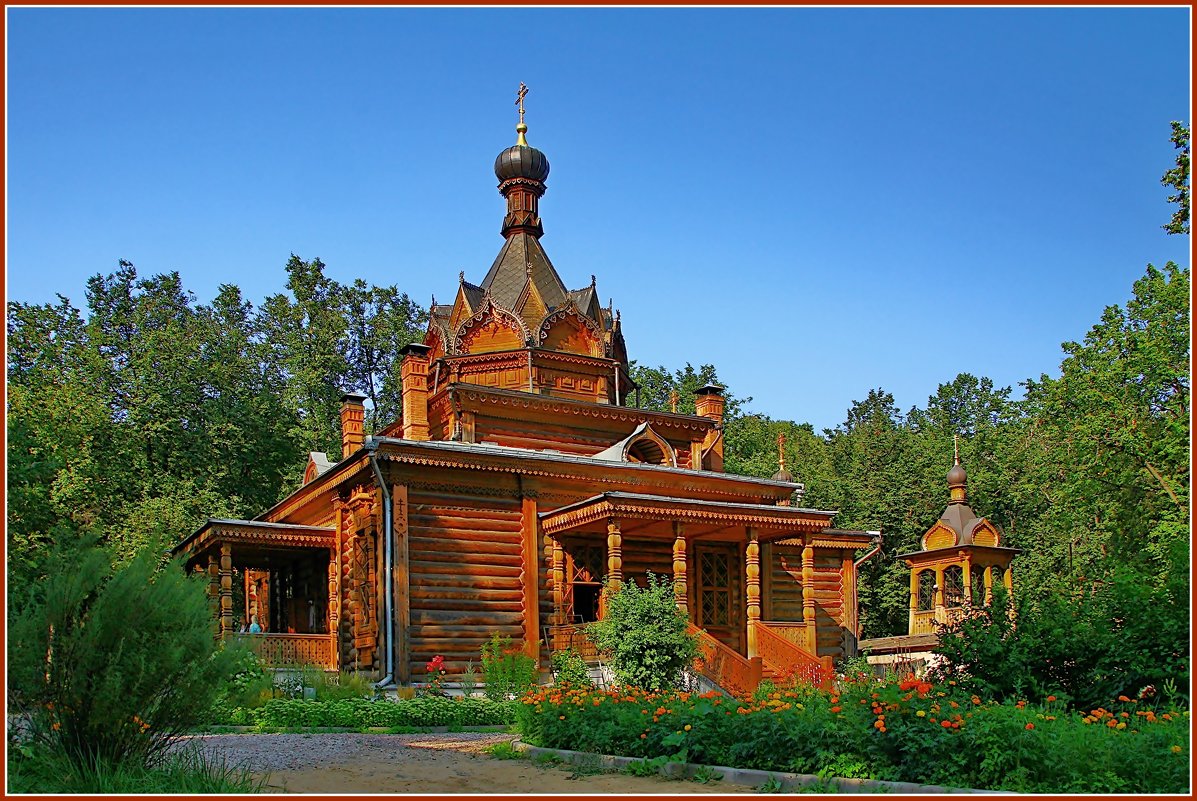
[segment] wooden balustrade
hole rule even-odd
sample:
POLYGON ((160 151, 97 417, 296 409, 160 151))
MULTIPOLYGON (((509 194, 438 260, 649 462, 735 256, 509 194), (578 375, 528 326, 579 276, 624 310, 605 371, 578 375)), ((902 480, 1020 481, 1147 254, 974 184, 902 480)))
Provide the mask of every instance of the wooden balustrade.
POLYGON ((740 695, 748 694, 755 690, 760 680, 760 668, 738 653, 706 632, 691 624, 688 628, 689 634, 698 635, 700 644, 700 655, 694 666, 697 672, 728 692, 740 695))
POLYGON ((261 633, 263 634, 231 634, 227 636, 230 640, 244 645, 256 653, 265 664, 272 667, 291 667, 301 665, 309 665, 335 671, 338 667, 336 657, 335 636, 330 634, 261 633))
POLYGON ((760 655, 764 663, 774 670, 782 681, 793 680, 827 689, 831 688, 834 677, 834 671, 826 662, 807 650, 799 647, 770 625, 758 622, 756 626, 756 640, 760 655))
POLYGON ((935 633, 935 610, 926 610, 913 612, 913 622, 911 628, 910 634, 920 634, 935 633))
POLYGON ((807 640, 808 636, 808 628, 804 622, 798 621, 762 621, 763 625, 767 626, 772 632, 805 651, 813 651, 807 640))
POLYGON ((577 653, 584 659, 592 661, 598 659, 601 655, 593 642, 586 634, 583 626, 571 624, 560 626, 552 626, 546 627, 549 647, 554 653, 571 649, 577 653))

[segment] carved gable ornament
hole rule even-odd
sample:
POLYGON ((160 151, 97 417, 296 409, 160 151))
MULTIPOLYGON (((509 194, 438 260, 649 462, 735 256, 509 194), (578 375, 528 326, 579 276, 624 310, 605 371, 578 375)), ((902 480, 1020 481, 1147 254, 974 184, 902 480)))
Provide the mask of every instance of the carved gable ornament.
POLYGON ((593 458, 611 461, 635 462, 673 467, 677 466, 675 453, 671 445, 653 429, 648 422, 640 424, 627 438, 594 455, 593 458))

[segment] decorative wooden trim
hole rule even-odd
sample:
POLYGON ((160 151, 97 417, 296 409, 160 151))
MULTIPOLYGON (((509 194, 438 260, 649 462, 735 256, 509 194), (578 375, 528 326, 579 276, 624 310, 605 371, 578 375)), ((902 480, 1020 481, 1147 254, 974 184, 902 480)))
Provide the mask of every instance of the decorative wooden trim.
POLYGON ((471 329, 480 325, 488 319, 492 319, 509 327, 518 334, 522 335, 522 342, 527 343, 532 340, 531 334, 522 320, 515 314, 497 305, 488 295, 482 307, 479 311, 460 323, 453 335, 453 347, 454 353, 466 353, 464 343, 471 329))
POLYGON ((557 534, 615 516, 648 520, 751 526, 767 529, 783 529, 791 533, 798 531, 816 531, 826 527, 827 516, 798 517, 800 511, 790 507, 777 507, 762 505, 759 511, 707 502, 701 505, 682 499, 664 499, 658 502, 637 499, 615 498, 604 495, 589 502, 575 505, 562 511, 542 513, 541 526, 546 533, 557 534))
POLYGON ((392 578, 394 587, 397 636, 394 650, 396 662, 396 680, 403 685, 411 684, 410 655, 411 604, 410 599, 410 559, 409 552, 410 530, 409 513, 410 509, 408 486, 393 483, 391 491, 392 497, 392 523, 395 552, 395 574, 392 578))
POLYGON ((194 534, 174 549, 174 553, 192 559, 216 543, 267 545, 286 547, 333 548, 336 543, 336 529, 332 527, 320 527, 240 521, 212 521, 208 522, 194 534))
POLYGON ((538 551, 539 529, 536 497, 525 494, 521 504, 521 541, 522 569, 520 580, 523 593, 523 616, 525 652, 539 664, 540 657, 539 642, 540 638, 539 601, 538 591, 539 585, 539 555, 538 551))

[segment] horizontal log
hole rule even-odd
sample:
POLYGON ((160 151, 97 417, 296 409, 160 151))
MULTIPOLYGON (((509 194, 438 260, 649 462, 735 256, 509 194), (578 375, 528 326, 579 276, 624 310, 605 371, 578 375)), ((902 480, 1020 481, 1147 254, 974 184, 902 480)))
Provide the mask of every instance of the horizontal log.
POLYGON ((505 601, 522 599, 523 595, 522 591, 518 589, 492 589, 473 587, 425 587, 425 585, 413 585, 412 590, 412 597, 458 597, 462 599, 475 599, 479 601, 505 601))
POLYGON ((413 626, 434 625, 444 624, 485 626, 494 625, 505 625, 516 626, 522 623, 523 615, 518 612, 499 612, 472 610, 464 610, 456 611, 436 609, 413 610, 411 614, 411 622, 413 626))
MULTIPOLYGON (((479 610, 480 604, 476 599, 414 598, 411 604, 412 614, 417 610, 431 609, 436 610, 479 610)), ((522 602, 506 601, 492 601, 485 604, 486 612, 522 612, 523 607, 522 602)))
POLYGON ((433 587, 452 587, 465 588, 470 587, 484 589, 519 589, 518 577, 499 577, 462 574, 451 576, 421 575, 417 581, 412 581, 413 585, 433 587))
POLYGON ((496 633, 502 636, 522 636, 523 631, 522 626, 517 624, 511 625, 488 624, 484 625, 457 625, 441 624, 439 625, 424 625, 412 633, 413 639, 418 638, 425 642, 439 638, 457 639, 478 638, 484 640, 490 638, 496 633))
MULTIPOLYGON (((419 561, 430 562, 448 562, 470 564, 469 555, 455 552, 448 552, 441 550, 420 549, 417 553, 412 553, 413 558, 418 555, 419 561)), ((481 558, 475 561, 483 564, 522 567, 522 559, 519 555, 511 556, 503 554, 486 554, 485 558, 481 558)))
POLYGON ((495 509, 488 505, 475 508, 463 508, 472 505, 464 504, 450 508, 429 505, 411 506, 409 513, 409 521, 415 521, 427 525, 439 525, 478 520, 488 520, 518 524, 520 512, 513 509, 495 509))
POLYGON ((512 577, 518 579, 522 569, 522 564, 468 564, 456 559, 441 561, 429 561, 412 559, 409 564, 413 584, 417 582, 417 577, 428 576, 452 576, 467 575, 512 577))
POLYGON ((440 537, 433 537, 413 536, 410 540, 410 546, 411 552, 445 551, 460 554, 485 555, 495 554, 504 555, 519 554, 520 548, 518 540, 513 539, 507 542, 499 540, 471 539, 458 539, 450 535, 440 537))

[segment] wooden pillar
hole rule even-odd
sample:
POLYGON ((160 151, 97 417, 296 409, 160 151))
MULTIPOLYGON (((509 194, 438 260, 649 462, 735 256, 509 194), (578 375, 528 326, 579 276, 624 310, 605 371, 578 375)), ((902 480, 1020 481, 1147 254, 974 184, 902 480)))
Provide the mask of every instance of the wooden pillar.
POLYGON ((963 606, 966 611, 971 609, 972 601, 971 576, 971 559, 969 554, 966 552, 961 555, 962 559, 963 590, 964 594, 963 606))
POLYGON ((622 541, 620 524, 617 519, 611 518, 608 525, 607 549, 608 559, 608 585, 612 591, 618 591, 622 581, 622 541))
POLYGON ((207 570, 208 576, 208 594, 209 608, 213 620, 217 625, 215 636, 219 637, 221 632, 220 625, 220 617, 219 594, 220 589, 219 574, 219 561, 216 553, 209 553, 207 570))
POLYGON ((329 551, 328 578, 328 599, 327 632, 335 637, 338 629, 339 616, 338 599, 339 595, 336 568, 336 551, 335 547, 329 551))
POLYGON ((934 568, 935 579, 934 610, 934 619, 938 622, 945 622, 944 594, 943 577, 943 569, 941 565, 934 568))
POLYGON ((760 564, 759 553, 760 549, 757 539, 757 534, 753 529, 747 528, 747 542, 745 550, 747 626, 747 655, 750 659, 759 656, 759 649, 757 638, 761 617, 760 602, 760 564))
POLYGON ((675 536, 673 546, 673 571, 675 600, 678 608, 689 618, 687 591, 688 578, 687 573, 687 546, 684 536, 684 524, 676 521, 673 526, 675 536))
POLYGON ((395 643, 391 644, 397 683, 406 686, 412 682, 410 646, 411 613, 410 588, 410 552, 409 501, 408 486, 394 483, 391 487, 392 507, 392 531, 387 534, 394 538, 392 543, 394 564, 393 574, 391 578, 395 620, 395 643))
POLYGON ((538 510, 536 497, 524 496, 521 501, 521 524, 522 568, 521 579, 523 614, 523 632, 525 644, 525 652, 539 664, 540 655, 539 612, 538 588, 539 584, 538 559, 538 510))
POLYGON ((814 579, 814 546, 808 543, 804 548, 802 554, 803 598, 803 617, 806 636, 806 647, 811 654, 817 653, 816 626, 816 613, 814 579))
POLYGON ((984 602, 986 606, 990 605, 992 602, 992 566, 985 566, 983 573, 983 578, 985 591, 984 596, 984 602))
POLYGON ((222 638, 233 632, 233 626, 232 609, 233 605, 232 588, 232 568, 231 543, 223 543, 221 547, 220 568, 220 629, 222 638))
POLYGON ((1004 570, 1003 575, 1003 582, 1008 594, 1012 597, 1012 592, 1013 588, 1012 583, 1012 567, 1008 565, 1004 570))
POLYGON ((552 565, 554 625, 559 626, 565 625, 565 577, 564 552, 560 540, 556 537, 552 537, 552 565))
POLYGON ((921 571, 916 568, 911 567, 910 586, 909 613, 909 623, 908 632, 911 636, 915 634, 915 629, 916 613, 918 609, 919 583, 919 576, 921 571))

